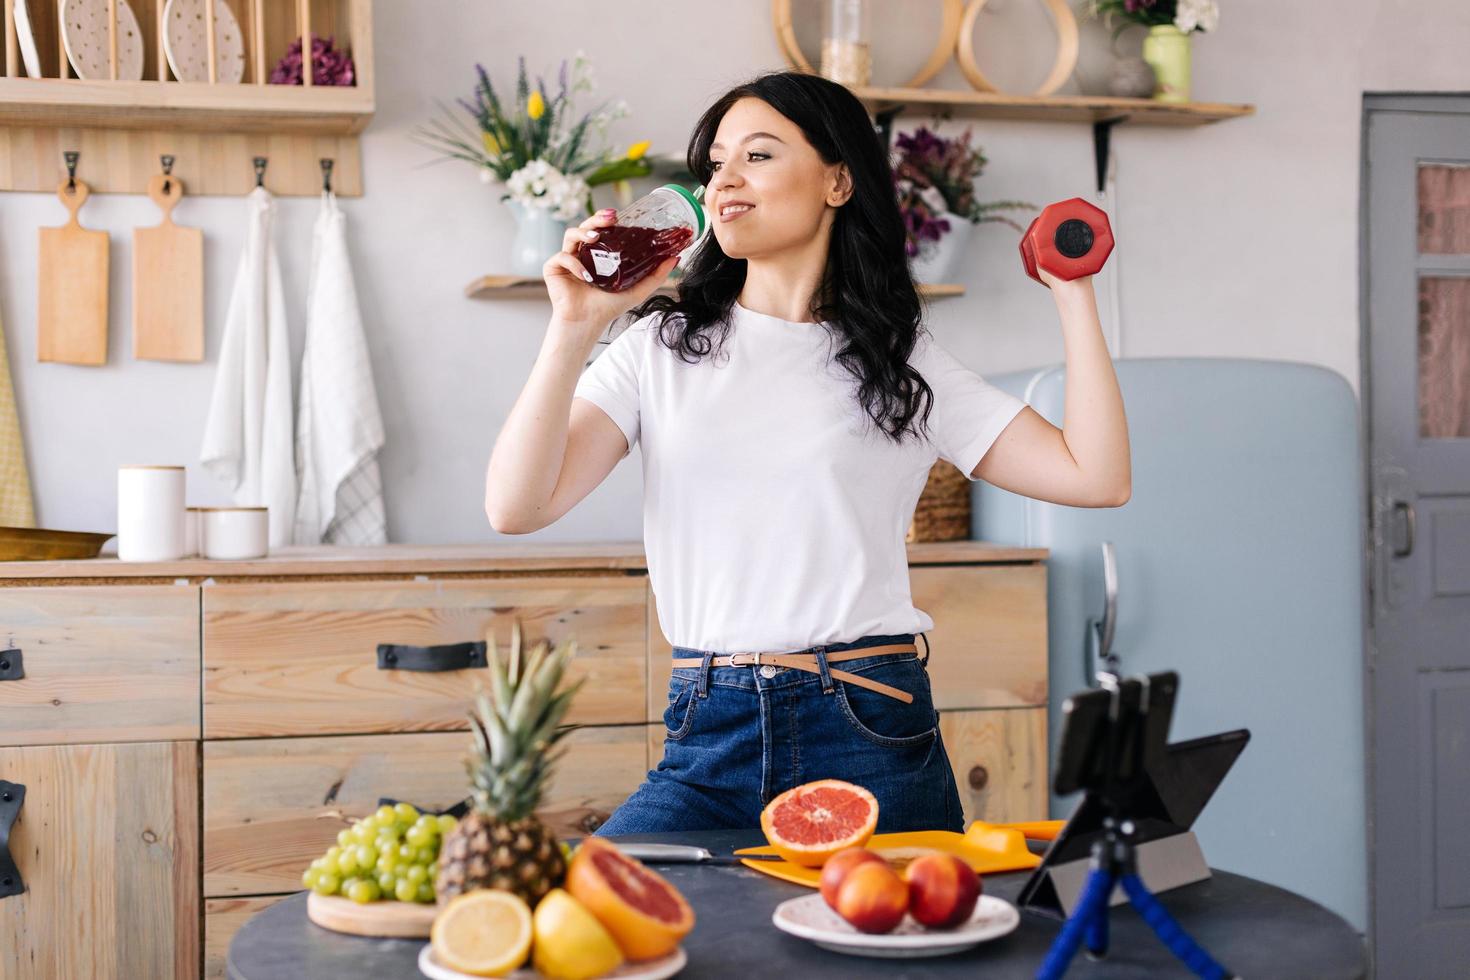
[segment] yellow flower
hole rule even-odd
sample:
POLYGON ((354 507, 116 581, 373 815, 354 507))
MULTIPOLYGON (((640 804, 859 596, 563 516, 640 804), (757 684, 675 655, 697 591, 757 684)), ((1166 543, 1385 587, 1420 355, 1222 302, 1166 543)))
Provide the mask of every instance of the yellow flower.
POLYGON ((498 156, 501 152, 498 143, 493 133, 486 131, 482 133, 482 142, 487 153, 492 156, 498 156))
POLYGON ((627 152, 627 158, 631 160, 639 160, 646 152, 650 146, 650 141, 644 140, 635 143, 630 146, 627 152))
POLYGON ((532 120, 539 120, 545 112, 546 107, 544 98, 539 90, 531 92, 528 99, 527 108, 527 113, 532 120))

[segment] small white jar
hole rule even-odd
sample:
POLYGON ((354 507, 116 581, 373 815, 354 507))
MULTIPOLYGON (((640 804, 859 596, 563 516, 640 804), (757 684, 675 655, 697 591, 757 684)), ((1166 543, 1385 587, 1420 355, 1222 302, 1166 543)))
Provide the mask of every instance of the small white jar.
POLYGON ((268 512, 267 507, 208 507, 199 509, 199 541, 201 557, 213 560, 242 560, 260 558, 267 556, 269 535, 268 512))
POLYGON ((118 473, 118 558, 123 561, 161 562, 177 560, 185 555, 185 468, 181 466, 129 465, 120 467, 118 473))

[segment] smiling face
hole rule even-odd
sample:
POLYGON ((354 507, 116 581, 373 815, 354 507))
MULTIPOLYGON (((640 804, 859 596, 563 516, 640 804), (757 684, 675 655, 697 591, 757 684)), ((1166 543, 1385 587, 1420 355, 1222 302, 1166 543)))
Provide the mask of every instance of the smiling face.
POLYGON ((746 97, 736 101, 721 119, 709 152, 711 171, 704 199, 710 211, 713 232, 723 252, 731 258, 746 259, 765 257, 810 245, 815 236, 829 234, 835 209, 851 195, 851 183, 843 165, 825 163, 798 126, 761 99, 746 97), (738 202, 748 207, 733 207, 738 202))

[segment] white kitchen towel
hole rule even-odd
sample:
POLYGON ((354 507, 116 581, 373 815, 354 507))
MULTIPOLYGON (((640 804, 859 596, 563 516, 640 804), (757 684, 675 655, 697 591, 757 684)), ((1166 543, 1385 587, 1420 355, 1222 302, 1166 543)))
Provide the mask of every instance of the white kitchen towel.
POLYGON ((279 260, 273 241, 275 210, 273 195, 259 186, 247 197, 248 223, 246 242, 231 296, 201 453, 205 469, 231 485, 233 501, 240 506, 267 506, 269 513, 269 543, 273 548, 290 544, 297 496, 296 471, 294 461, 289 337, 279 260))
POLYGON ((345 216, 332 192, 322 194, 321 207, 314 229, 296 444, 296 460, 300 483, 294 538, 296 544, 380 545, 386 542, 385 514, 378 454, 385 439, 347 246, 345 216))

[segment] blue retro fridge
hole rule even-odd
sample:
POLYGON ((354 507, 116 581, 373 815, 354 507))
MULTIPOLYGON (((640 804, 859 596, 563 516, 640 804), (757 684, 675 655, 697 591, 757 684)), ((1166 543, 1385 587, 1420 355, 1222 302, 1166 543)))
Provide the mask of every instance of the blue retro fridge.
MULTIPOLYGON (((973 534, 983 541, 1049 549, 1049 742, 1054 759, 1065 697, 1097 683, 1085 662, 1089 634, 1104 617, 1104 543, 1111 542, 1116 574, 1116 611, 1111 646, 1125 675, 1175 669, 1181 676, 1171 741, 1247 727, 1252 739, 1194 826, 1208 864, 1287 887, 1329 907, 1363 931, 1367 909, 1363 696, 1365 567, 1362 441, 1356 397, 1344 377, 1320 367, 1297 363, 1231 359, 1139 359, 1114 361, 1129 425, 1133 472, 1133 498, 1122 508, 1085 509, 1038 502, 976 481, 973 534)), ((985 377, 1060 427, 1064 422, 1065 370, 1060 366, 985 377)), ((1077 800, 1052 797, 1052 817, 1065 818, 1077 800)))

